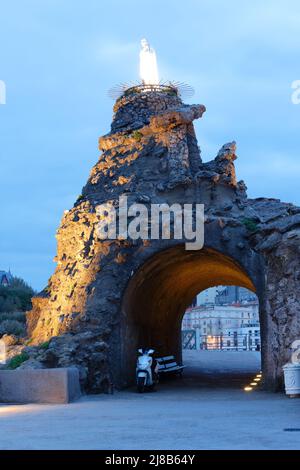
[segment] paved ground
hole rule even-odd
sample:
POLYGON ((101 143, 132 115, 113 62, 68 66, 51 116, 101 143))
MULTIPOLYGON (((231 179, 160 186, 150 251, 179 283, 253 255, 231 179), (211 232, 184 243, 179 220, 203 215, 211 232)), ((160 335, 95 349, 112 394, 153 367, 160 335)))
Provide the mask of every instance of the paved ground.
POLYGON ((287 398, 282 394, 272 394, 259 391, 247 393, 243 391, 243 387, 260 368, 258 353, 214 352, 189 352, 184 361, 190 365, 185 371, 184 378, 161 383, 157 392, 140 395, 131 390, 116 393, 112 395, 90 396, 70 405, 40 405, 0 406, 0 449, 185 449, 300 449, 300 432, 285 432, 283 428, 300 428, 300 400, 287 398))

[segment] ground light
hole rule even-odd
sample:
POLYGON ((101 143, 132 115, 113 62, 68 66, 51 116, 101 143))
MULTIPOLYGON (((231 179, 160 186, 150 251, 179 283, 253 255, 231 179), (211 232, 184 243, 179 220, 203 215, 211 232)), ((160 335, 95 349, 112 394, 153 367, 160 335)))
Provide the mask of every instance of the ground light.
POLYGON ((11 406, 9 405, 7 406, 1 406, 0 409, 0 414, 6 414, 13 413, 20 410, 17 409, 19 408, 15 406, 11 406))
POLYGON ((244 389, 245 392, 249 392, 253 390, 254 389, 258 386, 260 381, 261 381, 262 375, 261 371, 259 374, 256 374, 255 378, 254 378, 250 384, 250 385, 245 386, 244 389))
POLYGON ((11 405, 7 404, 9 405, 1 405, 0 408, 0 419, 4 416, 8 416, 14 414, 24 413, 32 411, 37 409, 37 406, 26 404, 15 405, 11 405))

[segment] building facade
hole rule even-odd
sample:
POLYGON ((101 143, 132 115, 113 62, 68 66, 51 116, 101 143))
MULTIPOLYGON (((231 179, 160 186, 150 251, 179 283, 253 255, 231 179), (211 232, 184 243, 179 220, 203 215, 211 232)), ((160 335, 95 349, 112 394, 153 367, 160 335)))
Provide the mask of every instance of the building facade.
POLYGON ((10 284, 12 280, 12 275, 9 270, 8 272, 0 270, 0 286, 6 286, 10 285, 10 284))
POLYGON ((229 305, 233 303, 242 302, 256 302, 256 295, 252 292, 245 288, 237 286, 227 286, 225 287, 218 287, 215 298, 215 303, 218 305, 229 305))
POLYGON ((238 304, 228 306, 212 305, 200 306, 189 308, 186 312, 182 322, 183 340, 183 347, 190 349, 209 349, 232 350, 260 350, 261 345, 258 306, 257 301, 243 305, 238 304), (184 341, 184 338, 189 338, 189 341, 184 341))

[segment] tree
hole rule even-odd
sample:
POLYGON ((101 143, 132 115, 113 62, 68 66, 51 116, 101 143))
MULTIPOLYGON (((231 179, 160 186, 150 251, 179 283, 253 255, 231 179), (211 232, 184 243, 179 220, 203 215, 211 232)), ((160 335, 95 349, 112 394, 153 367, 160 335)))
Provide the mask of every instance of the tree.
POLYGON ((11 282, 8 286, 0 286, 0 312, 7 312, 26 311, 31 309, 31 299, 35 293, 33 289, 22 279, 14 276, 11 282))

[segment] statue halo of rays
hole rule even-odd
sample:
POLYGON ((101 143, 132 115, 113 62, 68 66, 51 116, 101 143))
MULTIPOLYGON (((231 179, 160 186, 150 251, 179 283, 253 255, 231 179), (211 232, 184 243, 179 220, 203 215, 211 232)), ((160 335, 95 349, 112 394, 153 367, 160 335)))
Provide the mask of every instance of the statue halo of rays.
POLYGON ((140 93, 156 92, 166 94, 173 94, 178 96, 183 99, 188 99, 194 95, 194 89, 189 85, 183 82, 169 81, 160 81, 159 84, 146 84, 139 82, 133 82, 121 83, 115 86, 108 91, 108 96, 114 100, 119 99, 124 96, 128 96, 140 93))

